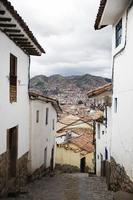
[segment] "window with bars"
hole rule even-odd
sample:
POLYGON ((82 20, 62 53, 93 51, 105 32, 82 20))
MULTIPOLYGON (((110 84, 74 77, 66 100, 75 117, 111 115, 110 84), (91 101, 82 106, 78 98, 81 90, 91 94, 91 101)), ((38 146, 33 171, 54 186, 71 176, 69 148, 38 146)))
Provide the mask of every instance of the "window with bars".
POLYGON ((116 48, 121 44, 122 38, 122 19, 121 19, 116 26, 116 34, 115 32, 116 36, 116 48))
POLYGON ((10 68, 9 81, 10 81, 9 85, 10 89, 9 87, 10 91, 10 100, 11 104, 13 102, 17 102, 17 57, 12 54, 10 54, 10 68))

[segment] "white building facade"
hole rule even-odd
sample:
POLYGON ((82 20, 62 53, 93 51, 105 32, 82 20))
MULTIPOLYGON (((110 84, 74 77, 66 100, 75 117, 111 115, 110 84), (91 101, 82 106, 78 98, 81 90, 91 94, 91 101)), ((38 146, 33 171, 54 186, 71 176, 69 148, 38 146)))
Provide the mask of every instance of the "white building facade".
POLYGON ((113 25, 112 55, 113 77, 113 101, 112 118, 113 122, 112 131, 111 152, 112 160, 111 162, 112 170, 110 179, 111 183, 111 188, 114 190, 121 190, 129 192, 133 192, 133 182, 132 184, 133 178, 133 150, 132 117, 132 113, 133 89, 133 84, 132 71, 133 73, 132 64, 132 51, 133 47, 132 43, 133 39, 132 37, 133 33, 133 5, 132 1, 126 0, 120 0, 116 1, 112 0, 107 0, 107 2, 101 0, 101 3, 95 26, 96 29, 99 29, 107 25, 113 25), (118 185, 115 185, 115 182, 118 182, 118 185))
POLYGON ((0 85, 0 113, 1 111, 0 120, 0 181, 0 195, 19 191, 20 187, 25 183, 27 176, 28 172, 27 167, 28 163, 29 141, 29 98, 28 91, 29 79, 30 59, 30 55, 40 55, 43 51, 42 49, 22 19, 14 9, 8 1, 0 1, 0 16, 1 20, 0 27, 0 49, 1 59, 0 66, 1 70, 0 77, 1 84, 0 85), (22 180, 18 179, 23 176, 22 180), (29 49, 28 44, 30 47, 29 49))
POLYGON ((95 121, 95 128, 94 126, 95 134, 95 150, 96 168, 96 172, 97 176, 105 176, 106 174, 106 163, 104 162, 109 161, 110 161, 111 146, 111 142, 112 124, 112 84, 108 84, 93 90, 88 93, 88 96, 91 101, 93 105, 93 110, 97 111, 99 110, 103 112, 103 114, 100 118, 95 121))
POLYGON ((38 95, 35 93, 30 93, 30 164, 29 168, 30 172, 31 175, 35 175, 39 173, 41 174, 46 172, 47 168, 53 170, 55 166, 55 150, 56 152, 55 140, 57 125, 57 117, 59 112, 61 112, 58 101, 50 98, 38 95))

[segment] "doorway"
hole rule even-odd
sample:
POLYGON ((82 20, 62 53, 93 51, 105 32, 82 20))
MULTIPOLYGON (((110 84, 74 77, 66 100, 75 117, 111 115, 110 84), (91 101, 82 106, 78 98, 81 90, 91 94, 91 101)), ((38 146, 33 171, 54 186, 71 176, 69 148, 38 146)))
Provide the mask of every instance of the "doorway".
POLYGON ((18 127, 14 127, 10 129, 8 129, 7 134, 7 141, 8 157, 8 178, 9 180, 16 177, 17 169, 17 162, 18 146, 18 127))
POLYGON ((51 153, 51 161, 50 168, 52 172, 54 168, 54 148, 53 146, 51 153))
POLYGON ((44 167, 46 170, 47 166, 47 146, 44 151, 44 167))
POLYGON ((80 161, 80 172, 85 173, 86 160, 86 158, 84 156, 80 161))

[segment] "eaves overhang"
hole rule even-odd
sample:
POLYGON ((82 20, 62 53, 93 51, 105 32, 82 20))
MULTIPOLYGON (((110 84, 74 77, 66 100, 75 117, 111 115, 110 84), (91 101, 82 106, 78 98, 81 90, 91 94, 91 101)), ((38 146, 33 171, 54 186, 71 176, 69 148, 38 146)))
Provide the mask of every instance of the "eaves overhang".
POLYGON ((96 31, 97 30, 100 29, 106 26, 115 24, 119 19, 122 15, 125 10, 126 10, 128 6, 131 1, 129 0, 101 0, 100 5, 96 19, 94 27, 96 31))
POLYGON ((43 53, 45 53, 44 49, 41 46, 25 22, 15 9, 8 0, 0 0, 0 30, 6 34, 13 42, 23 50, 26 54, 31 55, 39 56, 43 53))

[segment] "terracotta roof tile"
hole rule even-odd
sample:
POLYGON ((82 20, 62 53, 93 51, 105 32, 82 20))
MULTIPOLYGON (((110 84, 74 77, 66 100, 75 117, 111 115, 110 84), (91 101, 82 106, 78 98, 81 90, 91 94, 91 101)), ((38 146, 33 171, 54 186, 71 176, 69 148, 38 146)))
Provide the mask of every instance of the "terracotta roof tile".
POLYGON ((47 96, 45 96, 41 94, 33 92, 29 92, 30 99, 33 100, 38 100, 48 102, 52 104, 55 109, 56 109, 57 113, 61 113, 62 112, 61 108, 59 104, 59 101, 56 99, 51 98, 47 96))
POLYGON ((94 151, 94 147, 92 143, 93 141, 93 135, 91 134, 84 134, 86 133, 83 134, 76 138, 70 140, 69 142, 75 145, 79 148, 82 150, 80 151, 85 151, 89 153, 93 152, 94 151))
POLYGON ((101 94, 108 91, 112 91, 112 83, 111 83, 104 85, 93 90, 89 91, 87 95, 89 96, 87 97, 93 97, 101 94))

